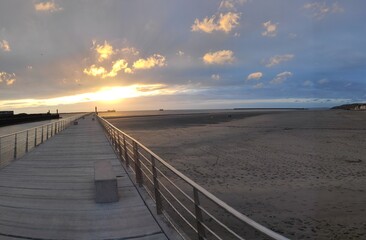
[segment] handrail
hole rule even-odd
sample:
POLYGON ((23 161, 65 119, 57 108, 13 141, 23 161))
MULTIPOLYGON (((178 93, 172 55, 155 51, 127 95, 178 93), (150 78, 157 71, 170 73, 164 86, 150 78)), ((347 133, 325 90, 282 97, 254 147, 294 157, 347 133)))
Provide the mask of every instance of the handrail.
MULTIPOLYGON (((203 228, 207 225, 204 225, 202 217, 202 211, 203 207, 199 203, 198 196, 198 192, 214 203, 219 206, 232 216, 261 233, 272 239, 281 240, 286 240, 289 239, 267 228, 251 219, 233 208, 212 194, 176 169, 138 141, 114 126, 106 120, 98 116, 97 115, 98 120, 105 129, 111 139, 112 143, 115 147, 117 152, 126 149, 125 145, 119 146, 120 142, 117 143, 116 139, 116 132, 119 137, 121 135, 131 141, 134 148, 133 150, 137 153, 137 156, 129 156, 130 160, 134 160, 136 165, 140 162, 139 157, 139 149, 142 149, 166 168, 192 187, 196 197, 189 199, 194 201, 196 212, 197 229, 194 229, 197 231, 199 239, 206 239, 203 228)), ((238 239, 242 239, 231 229, 225 225, 234 234, 232 235, 238 239)), ((141 181, 140 177, 135 170, 136 178, 136 182, 141 181)), ((224 224, 215 218, 214 220, 222 226, 224 224)), ((183 191, 174 184, 175 188, 182 192, 183 191)), ((155 165, 152 165, 153 170, 154 171, 155 166, 158 171, 160 171, 155 165)), ((177 210, 173 207, 177 214, 181 215, 177 210)), ((123 160, 123 154, 120 152, 121 159, 123 160)), ((157 205, 162 205, 155 200, 157 205)), ((158 176, 153 176, 154 180, 158 176)), ((203 212, 209 213, 205 209, 203 212)), ((153 187, 156 192, 156 186, 153 187)), ((156 194, 159 194, 159 188, 156 194)), ((126 144, 127 140, 123 142, 126 144)), ((159 210, 157 208, 158 213, 159 215, 159 210)), ((172 204, 168 202, 170 206, 172 204)), ((184 217, 183 220, 187 220, 184 217)), ((186 193, 184 193, 187 197, 186 193)))
POLYGON ((0 136, 0 167, 6 166, 12 161, 20 157, 29 151, 63 130, 69 126, 72 122, 86 115, 86 114, 79 114, 69 117, 38 126, 27 129, 4 135, 0 136))

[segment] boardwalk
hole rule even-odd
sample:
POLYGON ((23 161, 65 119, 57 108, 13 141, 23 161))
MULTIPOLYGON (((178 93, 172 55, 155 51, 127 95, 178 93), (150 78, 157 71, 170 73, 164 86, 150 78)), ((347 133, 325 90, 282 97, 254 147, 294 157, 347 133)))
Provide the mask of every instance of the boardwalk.
POLYGON ((160 227, 146 206, 117 158, 105 136, 101 126, 96 121, 92 121, 90 116, 85 119, 79 121, 79 125, 70 127, 38 147, 22 158, 0 170, 0 239, 167 239, 160 227), (118 180, 119 193, 120 199, 118 203, 98 204, 94 203, 94 161, 107 159, 111 161, 118 180))

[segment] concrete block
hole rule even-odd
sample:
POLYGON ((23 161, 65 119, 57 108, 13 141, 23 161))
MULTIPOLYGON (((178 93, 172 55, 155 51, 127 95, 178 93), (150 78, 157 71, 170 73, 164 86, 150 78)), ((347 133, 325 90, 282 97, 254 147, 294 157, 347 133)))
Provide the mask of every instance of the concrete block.
POLYGON ((106 203, 117 202, 119 199, 118 192, 117 179, 113 171, 111 162, 107 160, 99 160, 101 161, 96 161, 94 166, 95 196, 95 201, 98 203, 106 203))

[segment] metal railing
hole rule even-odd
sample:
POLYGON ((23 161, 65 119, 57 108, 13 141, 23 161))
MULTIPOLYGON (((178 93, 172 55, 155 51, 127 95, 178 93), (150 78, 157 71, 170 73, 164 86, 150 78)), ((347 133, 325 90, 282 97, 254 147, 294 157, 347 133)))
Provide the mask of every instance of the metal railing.
POLYGON ((174 227, 184 239, 268 239, 285 240, 287 238, 261 225, 237 211, 177 170, 146 147, 102 118, 98 117, 99 121, 104 128, 116 152, 127 167, 131 169, 135 177, 135 180, 139 187, 144 187, 156 205, 156 210, 157 214, 164 214, 166 218, 174 227))
POLYGON ((1 136, 0 137, 0 168, 4 167, 12 161, 21 157, 29 151, 46 141, 53 136, 60 132, 66 128, 74 121, 84 116, 86 114, 79 114, 74 116, 63 119, 39 126, 21 131, 1 136))

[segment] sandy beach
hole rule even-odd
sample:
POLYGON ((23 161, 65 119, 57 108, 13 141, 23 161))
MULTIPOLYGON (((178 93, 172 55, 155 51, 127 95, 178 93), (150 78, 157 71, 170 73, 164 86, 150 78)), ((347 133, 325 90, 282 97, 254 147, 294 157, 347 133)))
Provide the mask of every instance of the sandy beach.
POLYGON ((364 239, 366 235, 366 224, 365 220, 366 210, 366 112, 338 111, 314 111, 256 112, 159 116, 108 119, 110 122, 143 143, 179 170, 239 211, 266 226, 292 239, 364 239))

